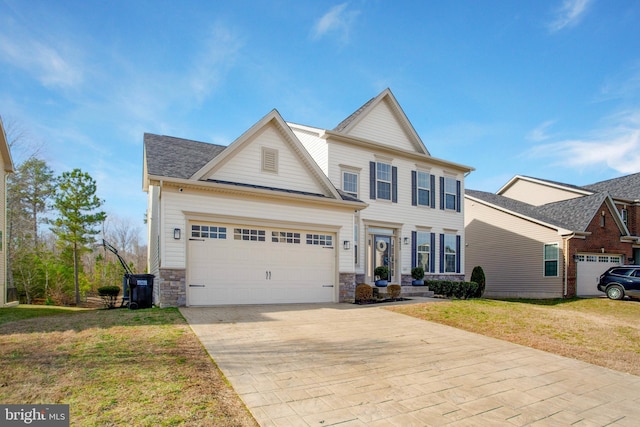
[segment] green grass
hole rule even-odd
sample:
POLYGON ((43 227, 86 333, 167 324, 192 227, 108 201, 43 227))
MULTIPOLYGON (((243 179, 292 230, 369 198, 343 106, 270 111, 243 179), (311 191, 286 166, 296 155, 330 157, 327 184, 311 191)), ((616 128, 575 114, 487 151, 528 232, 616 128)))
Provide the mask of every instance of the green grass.
POLYGON ((436 303, 419 304, 391 307, 387 309, 430 321, 509 341, 640 376, 640 303, 632 301, 614 301, 603 298, 563 300, 491 300, 487 299, 449 300, 436 303))
POLYGON ((71 426, 256 426, 255 422, 208 355, 177 309, 111 310, 78 310, 53 307, 20 306, 0 309, 0 402, 25 403, 64 403, 70 405, 71 426))

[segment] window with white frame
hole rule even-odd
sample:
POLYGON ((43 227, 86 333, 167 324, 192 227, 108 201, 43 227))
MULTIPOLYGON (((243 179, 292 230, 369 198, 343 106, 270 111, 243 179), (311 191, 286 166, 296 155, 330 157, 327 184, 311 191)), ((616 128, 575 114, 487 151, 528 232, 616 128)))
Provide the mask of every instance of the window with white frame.
POLYGON ((457 182, 455 178, 444 177, 444 196, 445 202, 444 200, 445 209, 452 210, 456 210, 458 201, 457 198, 457 182))
POLYGON ((624 223, 624 224, 628 226, 628 213, 627 209, 622 209, 621 212, 621 217, 624 223))
POLYGON ((457 252, 457 242, 456 235, 449 234, 445 234, 444 239, 444 255, 445 259, 444 266, 445 267, 444 272, 449 272, 456 273, 456 259, 458 255, 457 252))
POLYGON ((544 244, 544 277, 558 277, 558 269, 559 249, 557 243, 553 243, 549 244, 544 244))
POLYGON ((352 196, 358 198, 358 174, 353 172, 343 171, 342 176, 342 180, 343 184, 342 187, 343 191, 352 196))
POLYGON ((422 232, 418 231, 416 234, 416 258, 417 266, 422 266, 425 272, 430 272, 431 268, 430 256, 431 254, 431 232, 422 232))
POLYGON ((424 206, 431 206, 431 191, 434 191, 431 187, 431 183, 430 174, 426 172, 417 171, 416 180, 417 204, 424 206))
POLYGON ((376 167, 376 178, 377 198, 385 200, 391 200, 392 174, 392 167, 390 164, 379 162, 377 162, 376 167))

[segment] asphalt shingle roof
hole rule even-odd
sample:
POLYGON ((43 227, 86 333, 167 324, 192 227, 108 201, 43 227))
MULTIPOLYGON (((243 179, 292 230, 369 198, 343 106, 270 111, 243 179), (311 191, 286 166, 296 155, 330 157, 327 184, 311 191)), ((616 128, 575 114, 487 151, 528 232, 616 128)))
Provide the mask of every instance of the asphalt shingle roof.
MULTIPOLYGON (((223 151, 228 147, 219 145, 167 136, 144 133, 144 141, 147 164, 147 173, 151 175, 184 179, 188 179, 223 151)), ((326 198, 326 195, 258 185, 210 179, 206 181, 253 188, 326 198)), ((337 190, 343 201, 360 201, 360 200, 340 190, 337 190)))
POLYGON ((541 221, 560 228, 564 228, 572 231, 581 232, 586 231, 587 227, 604 200, 606 199, 608 193, 595 193, 595 194, 538 206, 532 205, 492 193, 467 189, 464 193, 470 196, 539 221, 541 221))
POLYGON ((166 136, 144 133, 144 141, 147 164, 147 172, 151 175, 188 179, 210 161, 227 148, 225 146, 166 136))
POLYGON ((627 175, 622 177, 606 180, 582 187, 591 191, 603 192, 607 192, 615 198, 620 198, 630 200, 640 200, 640 173, 634 173, 636 174, 627 175))

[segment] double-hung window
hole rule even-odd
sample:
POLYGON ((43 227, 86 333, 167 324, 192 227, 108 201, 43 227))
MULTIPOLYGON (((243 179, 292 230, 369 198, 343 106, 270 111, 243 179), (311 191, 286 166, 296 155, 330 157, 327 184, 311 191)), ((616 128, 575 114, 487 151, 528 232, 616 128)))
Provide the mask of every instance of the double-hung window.
POLYGON ((416 190, 417 194, 417 205, 430 206, 431 202, 431 191, 432 193, 430 174, 425 172, 417 171, 417 186, 416 190))
POLYGON ((379 162, 377 162, 376 167, 376 177, 377 197, 378 199, 391 200, 392 172, 391 174, 392 169, 390 164, 379 162))
POLYGON ((416 232, 416 266, 422 266, 425 272, 431 272, 431 237, 432 233, 426 232, 416 232))
POLYGON ((457 253, 456 235, 446 234, 444 236, 444 272, 449 273, 449 272, 454 273, 456 272, 457 258, 458 254, 457 253))
POLYGON ((352 196, 358 198, 358 173, 343 171, 342 176, 343 185, 342 187, 343 191, 352 196))
POLYGON ((445 177, 444 182, 445 186, 444 189, 445 205, 445 209, 453 210, 457 210, 457 203, 456 180, 452 178, 445 177))
POLYGON ((544 244, 544 277, 558 277, 558 265, 559 251, 557 242, 550 244, 544 244))

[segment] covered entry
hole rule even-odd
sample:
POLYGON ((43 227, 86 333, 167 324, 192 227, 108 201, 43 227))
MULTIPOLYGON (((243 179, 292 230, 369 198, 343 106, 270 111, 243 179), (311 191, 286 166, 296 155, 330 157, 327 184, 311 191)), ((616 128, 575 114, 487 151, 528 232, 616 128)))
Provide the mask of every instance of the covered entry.
POLYGON ((312 230, 284 229, 255 226, 194 222, 189 225, 187 276, 187 305, 193 306, 251 304, 330 302, 336 301, 336 238, 334 232, 320 232, 312 230))
POLYGON ((576 285, 576 292, 577 296, 586 296, 603 295, 597 288, 597 282, 600 275, 605 272, 608 268, 622 264, 620 255, 614 254, 588 254, 577 254, 576 259, 577 274, 576 285))

